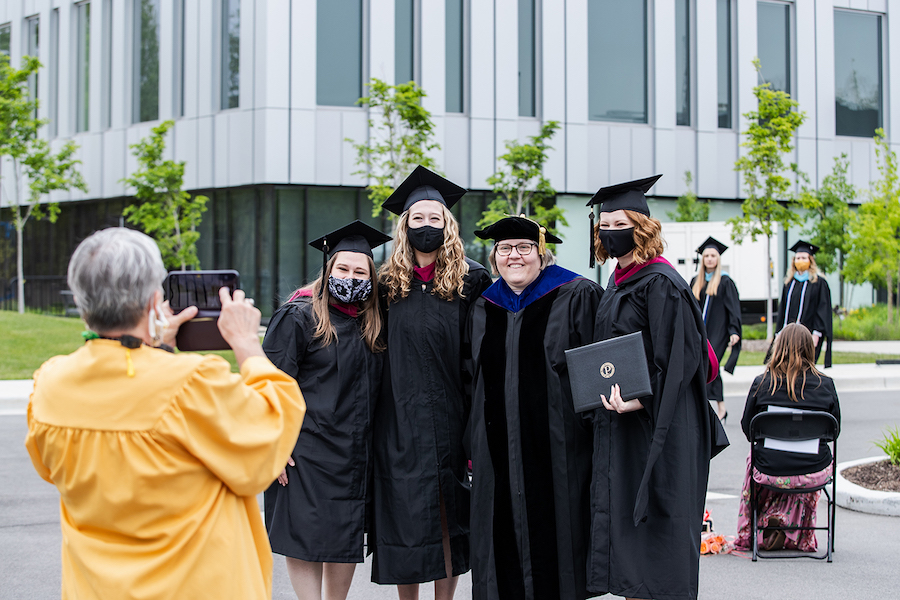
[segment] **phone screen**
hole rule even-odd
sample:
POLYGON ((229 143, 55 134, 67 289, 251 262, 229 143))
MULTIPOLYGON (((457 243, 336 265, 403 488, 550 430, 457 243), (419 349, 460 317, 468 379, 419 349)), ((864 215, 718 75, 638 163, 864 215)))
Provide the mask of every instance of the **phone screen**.
POLYGON ((233 270, 221 270, 219 271, 176 271, 169 274, 164 283, 164 292, 173 310, 177 311, 194 305, 200 310, 221 310, 221 303, 219 297, 219 288, 228 287, 231 293, 240 288, 239 273, 233 270))

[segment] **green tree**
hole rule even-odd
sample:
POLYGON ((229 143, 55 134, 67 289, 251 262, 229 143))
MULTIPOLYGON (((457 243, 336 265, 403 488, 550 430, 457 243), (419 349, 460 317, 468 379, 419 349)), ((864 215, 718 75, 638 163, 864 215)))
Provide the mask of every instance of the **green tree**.
POLYGON ((686 188, 685 193, 678 197, 675 211, 671 212, 667 212, 668 217, 677 222, 689 222, 708 221, 709 217, 709 203, 699 201, 697 194, 693 191, 692 186, 693 179, 690 171, 685 171, 684 177, 686 188))
POLYGON ((507 152, 499 157, 502 164, 499 170, 487 179, 493 191, 497 195, 484 212, 478 226, 483 228, 509 215, 525 214, 542 225, 552 234, 558 235, 557 224, 568 225, 564 215, 564 210, 554 203, 556 192, 542 171, 548 158, 547 153, 552 148, 548 143, 560 126, 558 122, 552 120, 543 125, 539 134, 528 138, 529 142, 506 141, 505 145, 507 152))
POLYGON ((367 176, 369 180, 369 197, 373 204, 372 215, 379 216, 382 211, 381 205, 418 164, 437 171, 435 160, 427 154, 441 147, 431 140, 435 130, 430 112, 423 107, 421 101, 427 94, 414 82, 391 85, 375 77, 367 84, 369 95, 358 100, 358 104, 368 107, 375 117, 369 119, 370 134, 367 143, 356 143, 351 139, 346 140, 352 143, 357 152, 356 164, 363 168, 353 173, 367 176))
POLYGON ((138 226, 148 235, 154 238, 160 249, 166 267, 184 270, 188 267, 199 268, 200 264, 196 250, 196 244, 200 236, 197 227, 200 223, 209 198, 201 195, 193 196, 182 190, 185 161, 162 160, 165 147, 165 136, 175 122, 168 120, 153 128, 149 136, 130 146, 139 164, 139 169, 121 181, 135 190, 136 204, 126 207, 123 212, 129 223, 138 226))
POLYGON ((808 203, 807 222, 810 226, 802 232, 810 242, 819 247, 816 256, 817 265, 825 273, 839 272, 840 281, 839 303, 844 306, 844 283, 843 268, 845 259, 850 248, 850 239, 848 227, 853 216, 849 204, 857 199, 857 189, 846 179, 850 161, 844 153, 839 157, 835 157, 831 173, 824 178, 822 184, 817 190, 804 192, 814 201, 808 203))
POLYGON ((897 155, 891 150, 882 128, 876 130, 875 142, 880 179, 874 182, 869 193, 869 200, 860 206, 855 219, 850 222, 850 251, 845 262, 843 272, 848 281, 855 283, 869 282, 877 286, 883 285, 887 288, 888 308, 888 323, 892 322, 893 298, 896 282, 895 276, 900 268, 900 240, 897 235, 900 230, 900 180, 898 176, 897 155))
MULTIPOLYGON (((764 82, 754 87, 754 94, 758 102, 757 110, 742 114, 750 126, 743 133, 745 138, 741 145, 748 151, 735 164, 735 170, 741 171, 747 196, 742 205, 742 214, 726 221, 732 226, 732 239, 739 245, 748 235, 754 242, 759 234, 766 237, 766 257, 769 268, 765 273, 767 340, 772 338, 771 286, 770 281, 772 268, 771 251, 771 239, 776 233, 779 225, 786 230, 791 226, 803 222, 796 209, 800 203, 791 189, 792 179, 785 173, 791 170, 798 178, 805 179, 795 163, 785 164, 784 157, 793 151, 793 135, 806 118, 805 113, 794 110, 800 105, 785 92, 774 90, 769 82, 764 82)), ((758 57, 753 63, 757 71, 762 71, 758 57)))
POLYGON ((40 200, 52 191, 77 189, 87 193, 87 187, 76 166, 81 162, 74 157, 78 147, 73 141, 66 142, 57 152, 53 152, 48 141, 39 136, 39 131, 48 121, 35 118, 38 101, 30 99, 27 81, 42 66, 36 58, 23 56, 21 69, 10 67, 8 56, 0 55, 0 159, 9 158, 13 173, 5 175, 1 206, 10 207, 16 231, 16 257, 18 312, 24 313, 24 302, 23 235, 25 227, 30 218, 40 219, 45 217, 51 222, 55 222, 60 208, 54 203, 41 205, 40 200))

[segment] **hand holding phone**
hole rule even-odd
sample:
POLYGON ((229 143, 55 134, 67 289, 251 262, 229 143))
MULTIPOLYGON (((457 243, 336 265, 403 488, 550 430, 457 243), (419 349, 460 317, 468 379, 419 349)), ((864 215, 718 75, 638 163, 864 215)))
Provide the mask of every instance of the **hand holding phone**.
POLYGON ((236 290, 232 297, 227 288, 223 287, 219 292, 222 309, 217 325, 222 337, 235 353, 236 362, 241 365, 245 359, 251 356, 264 356, 258 333, 261 315, 260 311, 254 307, 253 300, 245 298, 243 290, 236 290))

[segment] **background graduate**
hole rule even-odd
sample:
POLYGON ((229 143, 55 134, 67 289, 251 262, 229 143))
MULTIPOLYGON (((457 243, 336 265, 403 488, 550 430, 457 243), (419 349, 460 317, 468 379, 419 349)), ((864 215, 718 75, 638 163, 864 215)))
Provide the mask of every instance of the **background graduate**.
POLYGON ((346 598, 356 564, 364 561, 364 537, 371 468, 371 422, 381 378, 383 345, 372 250, 391 238, 360 221, 356 221, 309 244, 323 253, 324 270, 312 284, 299 290, 272 317, 262 346, 269 358, 279 368, 296 379, 307 404, 307 412, 294 450, 284 471, 265 493, 265 516, 272 552, 286 556, 287 571, 298 599, 321 599, 324 579, 325 596, 330 600, 346 598))
POLYGON ((707 374, 715 357, 710 357, 701 312, 688 284, 662 256, 661 222, 652 218, 644 195, 660 176, 602 188, 588 204, 603 203, 592 243, 596 258, 602 262, 613 256, 618 261, 596 315, 593 338, 598 341, 640 331, 643 338, 653 395, 624 401, 616 387, 600 395, 605 407, 593 412, 594 447, 591 492, 591 544, 588 567, 588 590, 634 598, 666 600, 697 598, 700 533, 708 477, 709 461, 716 445, 727 445, 722 427, 706 397, 707 374))
POLYGON ((467 191, 420 166, 405 180, 382 206, 398 215, 393 252, 380 271, 387 344, 383 383, 374 421, 374 530, 368 540, 374 553, 372 580, 382 584, 397 584, 401 600, 418 598, 418 583, 435 581, 435 600, 452 599, 459 575, 469 570, 469 493, 462 483, 466 478, 467 462, 462 440, 468 409, 462 377, 462 336, 469 307, 492 281, 485 267, 466 257, 457 222, 449 210, 467 191))
POLYGON ((593 319, 603 290, 597 284, 554 264, 546 242, 561 243, 535 222, 523 217, 508 217, 476 233, 480 238, 496 240, 489 261, 500 277, 475 304, 470 319, 473 372, 473 400, 470 425, 473 469, 471 534, 472 539, 473 599, 504 599, 565 600, 587 598, 585 571, 589 524, 589 493, 591 445, 590 423, 574 411, 564 350, 590 343, 593 319))
POLYGON ((833 331, 831 294, 829 285, 825 279, 819 276, 814 256, 819 247, 801 240, 789 249, 795 253, 785 278, 776 320, 776 335, 789 323, 799 322, 812 332, 815 348, 815 360, 818 361, 824 342, 828 342, 823 365, 827 368, 832 366, 831 350, 833 331))
MULTIPOLYGON (((741 350, 741 315, 739 294, 735 284, 728 274, 722 271, 721 255, 729 248, 714 238, 710 237, 695 250, 701 257, 698 273, 691 282, 693 295, 698 300, 706 327, 708 340, 716 355, 717 360, 720 364, 728 347, 732 348, 728 363, 724 367, 727 372, 733 373, 741 350)), ((720 377, 716 377, 707 387, 707 396, 710 401, 717 401, 717 415, 724 423, 727 416, 723 392, 723 385, 720 377)))

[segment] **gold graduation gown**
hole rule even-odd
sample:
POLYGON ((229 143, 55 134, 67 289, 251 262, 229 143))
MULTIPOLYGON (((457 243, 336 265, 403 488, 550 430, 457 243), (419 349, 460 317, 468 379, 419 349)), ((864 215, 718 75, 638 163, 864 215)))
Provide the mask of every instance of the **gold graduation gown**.
POLYGON ((29 430, 25 443, 38 474, 59 489, 62 536, 62 599, 239 598, 271 598, 272 555, 255 496, 279 475, 297 439, 306 407, 296 382, 263 357, 247 358, 239 375, 230 373, 229 363, 214 355, 172 354, 145 346, 130 351, 135 376, 128 378, 126 349, 114 340, 92 340, 71 355, 51 358, 35 374, 35 387, 28 409, 29 430))

